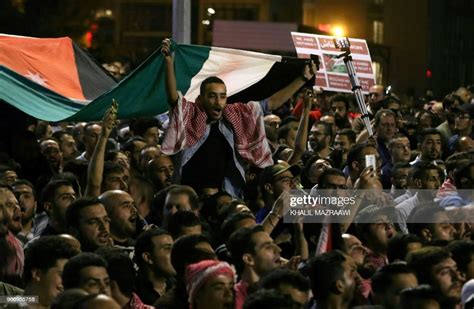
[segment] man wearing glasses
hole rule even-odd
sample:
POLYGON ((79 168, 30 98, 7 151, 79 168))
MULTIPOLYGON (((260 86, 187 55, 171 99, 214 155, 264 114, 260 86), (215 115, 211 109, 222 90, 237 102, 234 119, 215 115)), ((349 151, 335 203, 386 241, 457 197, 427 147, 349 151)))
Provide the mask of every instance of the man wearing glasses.
POLYGON ((282 160, 280 163, 267 167, 263 171, 260 177, 260 188, 265 205, 265 207, 258 211, 256 217, 258 223, 263 221, 272 208, 273 205, 277 199, 284 191, 288 191, 295 188, 295 177, 299 176, 301 168, 297 165, 290 165, 282 160))
POLYGON ((474 139, 474 132, 473 128, 474 124, 474 104, 466 103, 455 109, 455 129, 457 134, 453 136, 449 140, 449 147, 452 151, 456 140, 462 137, 468 136, 472 139, 474 139))

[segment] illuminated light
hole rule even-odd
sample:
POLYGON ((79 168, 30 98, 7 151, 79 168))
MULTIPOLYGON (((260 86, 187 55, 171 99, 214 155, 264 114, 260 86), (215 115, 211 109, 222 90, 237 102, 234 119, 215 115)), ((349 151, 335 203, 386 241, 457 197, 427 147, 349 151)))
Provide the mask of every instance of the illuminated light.
POLYGON ((92 46, 93 34, 91 31, 88 31, 87 33, 86 31, 85 38, 87 48, 90 48, 92 46))
POLYGON ((112 10, 108 9, 106 10, 105 11, 105 15, 108 16, 112 16, 112 10))
POLYGON ((204 25, 210 25, 210 21, 208 20, 203 20, 202 23, 204 25))
POLYGON ((207 11, 208 15, 214 15, 216 13, 214 9, 212 8, 208 8, 207 11))
POLYGON ((341 26, 334 26, 333 28, 332 26, 331 32, 334 36, 339 37, 344 37, 345 35, 345 31, 343 27, 341 26))
POLYGON ((318 30, 329 33, 329 31, 330 33, 332 28, 331 24, 318 24, 317 29, 318 27, 318 30))
POLYGON ((426 76, 427 78, 431 78, 432 76, 432 71, 429 69, 427 69, 426 72, 426 76))

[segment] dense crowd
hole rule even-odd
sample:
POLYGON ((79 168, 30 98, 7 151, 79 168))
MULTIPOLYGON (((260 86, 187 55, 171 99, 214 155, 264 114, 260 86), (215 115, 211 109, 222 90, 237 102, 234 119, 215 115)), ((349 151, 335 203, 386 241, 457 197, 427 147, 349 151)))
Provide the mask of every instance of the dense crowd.
POLYGON ((458 88, 440 98, 428 93, 420 99, 397 94, 373 84, 365 98, 374 136, 369 135, 353 95, 329 92, 310 86, 317 68, 313 62, 306 64, 300 75, 284 88, 263 101, 227 104, 226 83, 216 76, 203 80, 196 103, 186 100, 177 87, 169 40, 163 40, 162 51, 166 64, 166 86, 170 107, 168 115, 135 119, 117 119, 117 106, 109 108, 100 122, 55 123, 33 120, 25 127, 15 129, 13 142, 1 141, 7 150, 0 154, 0 295, 37 297, 35 302, 21 297, 0 305, 15 308, 249 308, 474 308, 474 190, 474 99, 472 86, 458 88), (319 223, 286 220, 289 195, 302 190, 313 193, 328 192, 333 196, 349 196, 354 202, 350 219, 343 222, 330 221, 330 217, 319 223))

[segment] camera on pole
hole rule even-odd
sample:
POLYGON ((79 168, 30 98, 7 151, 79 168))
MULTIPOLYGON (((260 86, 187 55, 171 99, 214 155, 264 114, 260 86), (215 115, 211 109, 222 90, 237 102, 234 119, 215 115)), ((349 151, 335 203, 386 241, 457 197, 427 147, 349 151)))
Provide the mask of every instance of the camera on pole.
POLYGON ((373 136, 373 131, 371 126, 367 108, 365 102, 360 83, 356 74, 352 59, 349 40, 346 36, 346 38, 333 38, 335 48, 340 49, 343 53, 337 56, 337 58, 343 58, 348 74, 352 86, 352 90, 354 93, 361 112, 361 117, 367 129, 369 136, 373 136))

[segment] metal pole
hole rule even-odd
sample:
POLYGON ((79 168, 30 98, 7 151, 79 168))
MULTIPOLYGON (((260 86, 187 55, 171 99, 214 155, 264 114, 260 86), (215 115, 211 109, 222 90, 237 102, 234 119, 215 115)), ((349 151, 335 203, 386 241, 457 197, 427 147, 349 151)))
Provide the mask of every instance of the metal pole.
POLYGON ((356 74, 352 59, 350 47, 350 42, 348 38, 334 38, 333 40, 336 48, 340 49, 343 53, 337 56, 337 58, 343 58, 346 67, 350 82, 361 112, 361 117, 368 132, 369 136, 373 136, 373 131, 371 126, 368 112, 362 92, 360 83, 356 74))
POLYGON ((362 119, 367 129, 369 136, 373 135, 372 127, 370 123, 370 120, 368 116, 368 112, 362 92, 360 84, 357 76, 355 70, 352 60, 352 58, 349 54, 344 57, 344 60, 351 84, 353 88, 352 89, 354 93, 360 109, 362 114, 362 119))
POLYGON ((172 36, 174 40, 178 43, 187 44, 191 44, 191 0, 173 0, 173 15, 172 36))

